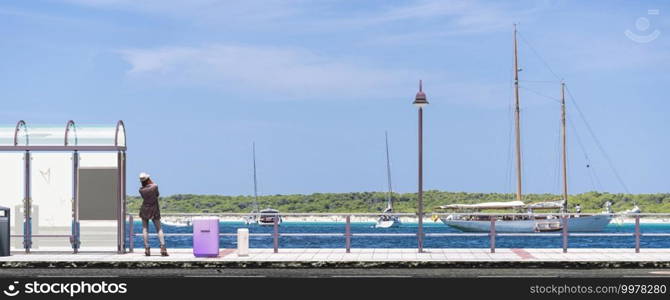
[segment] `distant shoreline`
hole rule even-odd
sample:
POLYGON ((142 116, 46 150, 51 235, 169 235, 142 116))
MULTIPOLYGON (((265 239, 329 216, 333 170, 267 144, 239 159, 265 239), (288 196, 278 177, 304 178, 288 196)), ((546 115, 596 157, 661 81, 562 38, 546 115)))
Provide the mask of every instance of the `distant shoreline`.
MULTIPOLYGON (((316 223, 345 223, 345 217, 339 216, 284 216, 282 218, 283 222, 293 222, 316 223)), ((644 218, 639 219, 641 224, 670 224, 670 218, 654 218, 650 217, 644 218)), ((369 216, 352 216, 350 220, 354 223, 374 223, 377 221, 377 217, 369 216)), ((611 222, 611 224, 635 224, 635 218, 614 218, 611 222)), ((242 217, 234 216, 222 216, 218 218, 222 222, 242 222, 242 217)), ((407 217, 400 217, 401 223, 417 223, 417 218, 407 217)), ((183 217, 163 216, 162 220, 169 222, 185 218, 183 217)), ((423 223, 439 223, 439 221, 433 221, 431 217, 425 217, 423 223)))

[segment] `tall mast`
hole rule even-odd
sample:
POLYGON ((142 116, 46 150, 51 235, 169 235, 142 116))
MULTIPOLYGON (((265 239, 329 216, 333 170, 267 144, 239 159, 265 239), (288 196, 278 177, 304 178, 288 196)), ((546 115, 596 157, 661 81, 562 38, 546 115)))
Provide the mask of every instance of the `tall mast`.
POLYGON ((254 191, 254 212, 258 212, 258 203, 257 184, 256 164, 255 147, 255 142, 252 143, 253 163, 253 171, 254 191))
POLYGON ((563 198, 564 202, 563 206, 563 210, 567 213, 568 197, 568 192, 567 169, 567 143, 566 120, 566 114, 565 91, 565 83, 561 81, 561 108, 562 112, 561 114, 562 136, 562 147, 563 181, 563 198))
POLYGON ((388 191, 387 199, 388 203, 388 208, 392 208, 392 183, 391 178, 390 157, 389 153, 388 136, 388 132, 385 132, 386 150, 387 175, 388 191))
POLYGON ((515 99, 515 120, 516 152, 516 169, 517 181, 516 200, 521 201, 522 199, 522 163, 521 158, 520 115, 519 85, 519 79, 518 54, 517 31, 516 23, 514 25, 514 77, 515 99))

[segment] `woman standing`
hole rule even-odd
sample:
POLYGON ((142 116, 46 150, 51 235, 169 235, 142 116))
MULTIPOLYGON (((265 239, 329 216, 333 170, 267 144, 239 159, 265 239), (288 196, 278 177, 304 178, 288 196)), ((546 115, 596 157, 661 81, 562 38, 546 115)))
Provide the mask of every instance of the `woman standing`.
POLYGON ((149 174, 143 172, 138 175, 142 186, 139 190, 140 195, 142 196, 143 200, 139 215, 142 220, 142 230, 146 256, 150 256, 150 249, 148 239, 148 232, 149 220, 152 220, 158 234, 160 245, 161 256, 168 256, 167 250, 165 244, 164 235, 161 228, 160 217, 160 210, 158 201, 159 195, 158 186, 151 179, 149 174))

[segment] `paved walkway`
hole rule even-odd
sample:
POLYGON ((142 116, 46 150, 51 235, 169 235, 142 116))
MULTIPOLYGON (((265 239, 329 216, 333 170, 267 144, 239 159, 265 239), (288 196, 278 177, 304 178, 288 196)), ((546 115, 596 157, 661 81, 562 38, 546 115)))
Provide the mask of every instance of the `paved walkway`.
POLYGON ((63 252, 38 251, 28 254, 21 252, 14 252, 8 257, 0 257, 0 264, 11 262, 152 262, 162 263, 167 262, 390 262, 394 263, 401 262, 666 262, 670 263, 670 249, 642 249, 640 253, 635 253, 633 249, 569 249, 568 253, 562 253, 562 249, 496 249, 496 253, 490 253, 490 249, 425 249, 425 253, 417 253, 416 249, 351 249, 351 253, 346 253, 344 249, 280 249, 278 253, 273 253, 273 249, 251 249, 249 256, 238 256, 236 249, 222 249, 218 258, 200 258, 194 257, 191 249, 169 249, 170 257, 160 257, 158 249, 152 249, 152 256, 145 257, 142 249, 136 249, 135 253, 119 254, 112 252, 82 252, 78 254, 63 252))

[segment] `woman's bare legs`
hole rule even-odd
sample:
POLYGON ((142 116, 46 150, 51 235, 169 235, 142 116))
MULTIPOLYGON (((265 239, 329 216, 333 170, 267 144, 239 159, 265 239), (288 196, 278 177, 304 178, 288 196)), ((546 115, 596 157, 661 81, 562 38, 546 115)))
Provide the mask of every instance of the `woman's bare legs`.
POLYGON ((165 248, 165 243, 164 234, 162 230, 160 220, 154 219, 153 218, 153 222, 157 232, 161 248, 165 248))
POLYGON ((142 230, 144 245, 145 249, 148 248, 149 248, 148 235, 148 219, 146 219, 142 218, 142 230))
MULTIPOLYGON (((165 243, 164 234, 162 230, 160 220, 152 219, 153 222, 157 232, 161 248, 165 246, 165 243)), ((149 224, 148 223, 149 219, 142 219, 142 231, 144 243, 145 248, 149 248, 148 233, 148 228, 149 224)))

